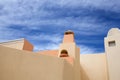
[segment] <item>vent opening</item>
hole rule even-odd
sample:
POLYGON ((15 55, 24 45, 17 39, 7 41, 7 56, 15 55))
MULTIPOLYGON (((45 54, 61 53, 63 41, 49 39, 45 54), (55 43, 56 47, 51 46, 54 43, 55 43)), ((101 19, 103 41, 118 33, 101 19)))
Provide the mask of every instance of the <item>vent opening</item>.
POLYGON ((116 45, 115 41, 109 41, 108 43, 110 48, 111 47, 116 46, 116 45))
POLYGON ((68 53, 67 50, 62 50, 60 56, 61 57, 68 57, 68 53))

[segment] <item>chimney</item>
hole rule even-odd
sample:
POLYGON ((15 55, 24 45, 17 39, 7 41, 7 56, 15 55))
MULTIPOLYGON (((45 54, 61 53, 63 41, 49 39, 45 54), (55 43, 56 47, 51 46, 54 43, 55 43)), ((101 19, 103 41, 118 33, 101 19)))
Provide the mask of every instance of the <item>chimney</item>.
POLYGON ((66 31, 64 34, 63 43, 73 43, 74 41, 74 32, 70 30, 66 31))

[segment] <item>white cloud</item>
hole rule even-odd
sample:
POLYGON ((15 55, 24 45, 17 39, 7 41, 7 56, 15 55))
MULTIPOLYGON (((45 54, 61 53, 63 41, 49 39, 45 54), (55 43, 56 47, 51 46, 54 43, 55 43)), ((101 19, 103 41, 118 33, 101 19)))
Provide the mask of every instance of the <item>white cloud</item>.
POLYGON ((14 30, 7 27, 0 27, 0 41, 5 41, 14 39, 20 37, 21 35, 25 35, 24 34, 22 31, 18 30, 14 30))
POLYGON ((83 45, 78 46, 80 47, 80 53, 83 54, 91 54, 96 53, 96 49, 94 48, 83 45))
MULTIPOLYGON (((63 15, 67 13, 69 14, 71 9, 72 11, 73 9, 73 13, 77 13, 75 12, 79 10, 78 9, 84 14, 84 11, 82 12, 81 8, 89 9, 93 8, 94 9, 98 9, 102 10, 111 11, 120 12, 120 2, 119 0, 113 1, 115 0, 55 0, 57 1, 49 0, 0 0, 0 35, 0 41, 8 40, 9 39, 18 38, 21 36, 27 36, 27 38, 35 41, 36 40, 43 41, 41 40, 45 41, 47 40, 51 42, 51 43, 39 45, 35 44, 36 48, 34 49, 38 50, 40 46, 42 48, 39 50, 48 49, 54 49, 58 47, 58 45, 62 39, 61 35, 57 34, 53 35, 44 34, 34 35, 35 36, 26 35, 24 31, 10 29, 9 26, 16 24, 17 25, 22 25, 28 29, 34 30, 32 29, 38 30, 42 29, 40 28, 46 29, 49 27, 56 28, 61 27, 61 31, 62 30, 66 29, 64 28, 76 30, 79 34, 86 35, 91 35, 103 34, 105 29, 106 29, 105 26, 106 22, 102 22, 102 23, 97 22, 98 18, 94 17, 92 16, 94 15, 89 16, 85 16, 81 17, 82 16, 80 13, 78 17, 74 17, 75 14, 70 13, 72 14, 69 16, 65 16, 63 15), (56 12, 58 11, 62 11, 60 10, 65 9, 65 12, 62 14, 56 12), (56 8, 56 10, 53 9, 56 8), (47 26, 44 26, 45 25, 47 26), (49 46, 50 45, 52 46, 49 46)), ((94 48, 90 48, 84 45, 82 45, 81 48, 81 53, 94 53, 95 51, 95 49, 94 48)))
POLYGON ((62 40, 62 36, 59 34, 48 34, 50 35, 46 34, 40 33, 37 35, 32 35, 34 36, 28 35, 27 34, 27 38, 35 41, 41 41, 39 42, 44 41, 48 41, 54 43, 60 43, 62 40))
POLYGON ((72 0, 58 0, 54 2, 52 1, 54 0, 2 0, 4 1, 0 1, 0 3, 2 7, 1 11, 2 15, 0 17, 0 24, 9 25, 14 23, 15 24, 21 24, 29 26, 32 25, 47 24, 45 23, 50 24, 55 24, 59 25, 60 23, 60 25, 64 24, 65 25, 71 22, 68 21, 71 21, 73 24, 73 26, 79 26, 83 25, 83 23, 87 20, 95 20, 93 19, 80 19, 82 20, 78 23, 77 21, 77 25, 74 20, 73 18, 72 20, 70 19, 65 19, 67 18, 60 20, 53 20, 41 19, 44 17, 52 16, 56 15, 54 14, 50 11, 45 10, 45 7, 48 6, 49 8, 53 8, 59 6, 59 7, 63 7, 63 8, 67 6, 68 6, 69 9, 82 7, 88 7, 89 9, 89 6, 95 7, 99 9, 106 9, 112 11, 110 10, 118 11, 120 10, 120 8, 119 10, 120 4, 119 6, 120 1, 104 0, 75 0, 76 1, 72 0), (101 5, 102 3, 102 7, 101 5), (57 6, 54 6, 55 5, 57 6))
MULTIPOLYGON (((96 22, 98 19, 91 16, 90 17, 86 16, 83 18, 79 17, 75 18, 72 15, 69 17, 58 18, 52 19, 47 18, 47 17, 51 17, 57 15, 57 13, 55 14, 53 13, 57 11, 52 11, 54 12, 44 9, 47 7, 52 9, 53 8, 57 7, 62 8, 66 8, 75 10, 74 9, 74 8, 85 7, 94 6, 98 8, 102 8, 103 6, 103 10, 105 8, 109 9, 110 7, 116 7, 120 5, 114 5, 119 3, 112 1, 113 2, 106 0, 91 0, 93 1, 87 0, 58 0, 53 2, 53 0, 2 0, 4 1, 0 1, 0 5, 2 6, 0 13, 3 13, 0 16, 0 27, 5 27, 14 24, 19 25, 23 25, 29 29, 40 29, 43 25, 47 25, 47 27, 45 27, 43 28, 52 27, 54 26, 48 26, 50 25, 55 25, 54 27, 56 28, 58 26, 64 28, 68 28, 68 29, 72 27, 73 28, 78 30, 79 32, 79 33, 87 35, 94 34, 98 32, 102 33, 103 31, 104 33, 104 28, 101 28, 101 26, 105 26, 105 24, 103 23, 99 24, 101 23, 96 22), (94 30, 96 31, 91 31, 94 30), (101 5, 102 3, 102 7, 101 5), (105 6, 107 7, 104 7, 105 6), (90 28, 91 27, 93 28, 90 28), (102 29, 99 29, 100 28, 102 29)), ((57 16, 59 17, 59 15, 57 16)))
POLYGON ((113 11, 118 12, 120 9, 119 10, 120 4, 119 6, 120 2, 119 0, 114 0, 116 1, 112 0, 60 0, 60 4, 59 2, 57 3, 63 6, 67 5, 68 6, 72 8, 77 7, 86 7, 93 8, 94 7, 100 9, 113 11), (102 3, 102 7, 101 5, 102 3))
POLYGON ((59 44, 62 42, 62 38, 61 35, 56 34, 50 35, 45 34, 41 34, 39 35, 35 35, 30 37, 29 35, 29 40, 31 37, 31 40, 37 41, 35 40, 39 41, 39 45, 37 42, 37 45, 35 41, 34 49, 35 51, 44 50, 51 50, 58 49, 59 48, 59 44), (50 42, 46 42, 45 44, 45 41, 49 41, 50 42), (44 43, 41 42, 43 41, 44 43))
POLYGON ((43 45, 45 44, 40 45, 42 44, 36 45, 34 47, 34 51, 49 50, 54 50, 59 49, 59 44, 52 43, 48 43, 48 44, 43 45))

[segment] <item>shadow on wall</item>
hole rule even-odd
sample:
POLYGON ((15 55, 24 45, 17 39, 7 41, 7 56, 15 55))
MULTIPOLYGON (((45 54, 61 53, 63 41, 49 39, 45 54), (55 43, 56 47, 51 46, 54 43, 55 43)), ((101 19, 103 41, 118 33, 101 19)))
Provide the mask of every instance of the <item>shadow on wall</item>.
POLYGON ((82 80, 90 80, 84 69, 83 70, 82 66, 80 66, 81 72, 81 74, 82 80))

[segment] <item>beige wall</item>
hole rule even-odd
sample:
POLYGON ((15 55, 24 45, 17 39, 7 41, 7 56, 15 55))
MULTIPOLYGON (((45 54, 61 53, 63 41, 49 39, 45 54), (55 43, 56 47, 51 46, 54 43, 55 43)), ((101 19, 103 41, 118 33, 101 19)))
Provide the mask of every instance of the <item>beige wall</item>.
POLYGON ((23 51, 14 49, 1 46, 0 47, 0 80, 73 80, 73 74, 72 65, 68 63, 65 59, 51 56, 44 55, 32 53, 33 52, 23 51))
POLYGON ((33 50, 33 47, 31 43, 24 39, 20 40, 11 41, 3 43, 0 43, 0 80, 120 80, 120 69, 119 71, 120 65, 119 61, 120 57, 120 30, 115 28, 110 30, 107 37, 105 39, 105 53, 99 54, 98 53, 94 54, 79 54, 80 49, 77 47, 74 41, 74 33, 65 35, 64 36, 63 42, 58 50, 54 50, 38 52, 34 53, 35 52, 27 52, 33 50), (59 55, 60 55, 62 50, 66 49, 68 52, 69 57, 65 58, 60 58, 59 55), (111 41, 115 41, 115 45, 109 46, 109 42, 111 41), (72 64, 68 62, 70 61, 73 63, 72 64), (27 51, 21 51, 23 50, 29 50, 27 51), (5 47, 2 46, 7 46, 5 47), (69 60, 66 59, 68 58, 69 60))
POLYGON ((118 33, 119 31, 113 31, 111 29, 109 34, 112 33, 110 34, 112 35, 108 35, 105 39, 105 49, 107 56, 108 68, 109 76, 109 80, 120 80, 120 61, 119 63, 120 59, 120 33, 118 35, 118 33), (113 46, 109 46, 109 42, 111 41, 115 41, 115 45, 113 46))
POLYGON ((21 50, 23 49, 24 41, 24 39, 17 39, 19 40, 15 40, 4 42, 0 43, 0 45, 3 45, 4 46, 13 48, 21 50))
POLYGON ((45 51, 40 51, 35 53, 47 55, 56 56, 57 58, 58 54, 58 50, 43 50, 45 51))
MULTIPOLYGON (((10 48, 5 48, 7 47, 0 46, 0 80, 75 80, 74 76, 73 76, 74 74, 73 69, 74 71, 74 66, 67 62, 65 59, 52 56, 49 56, 30 52, 18 50, 10 48)), ((81 54, 80 57, 81 70, 81 74, 82 80, 107 80, 106 62, 106 58, 105 54, 81 54)), ((77 75, 80 76, 80 73, 77 75)))
POLYGON ((0 43, 0 45, 2 45, 8 47, 17 49, 22 50, 33 51, 33 45, 25 39, 23 37, 22 39, 14 40, 0 43))
POLYGON ((107 80, 107 68, 106 70, 107 67, 106 62, 106 58, 105 54, 81 54, 80 57, 81 71, 82 75, 81 73, 82 77, 82 80, 107 80))
POLYGON ((75 58, 76 56, 76 52, 75 54, 76 50, 76 44, 74 43, 62 43, 61 45, 60 43, 59 51, 59 55, 57 56, 60 56, 62 50, 67 50, 69 56, 75 58))
MULTIPOLYGON (((74 80, 74 76, 72 75, 74 75, 73 70, 73 66, 69 63, 66 61, 64 61, 64 65, 65 63, 64 67, 63 72, 64 70, 63 76, 63 80, 74 80)), ((56 78, 56 80, 57 80, 57 79, 56 78)))
POLYGON ((24 40, 23 50, 32 51, 33 51, 33 46, 30 42, 25 39, 24 40))
POLYGON ((75 76, 75 80, 82 80, 81 75, 80 69, 81 71, 80 64, 80 47, 79 49, 76 45, 75 47, 75 58, 74 63, 73 67, 74 65, 75 76))
POLYGON ((80 71, 80 66, 79 68, 80 64, 80 61, 79 63, 80 57, 79 58, 80 54, 80 49, 76 46, 77 45, 73 42, 69 43, 62 43, 60 46, 59 50, 59 54, 58 57, 60 55, 62 50, 67 50, 69 56, 73 58, 74 61, 73 62, 74 77, 75 77, 74 80, 81 80, 80 71))
POLYGON ((74 34, 70 34, 68 35, 64 35, 63 43, 69 43, 74 42, 74 34))

